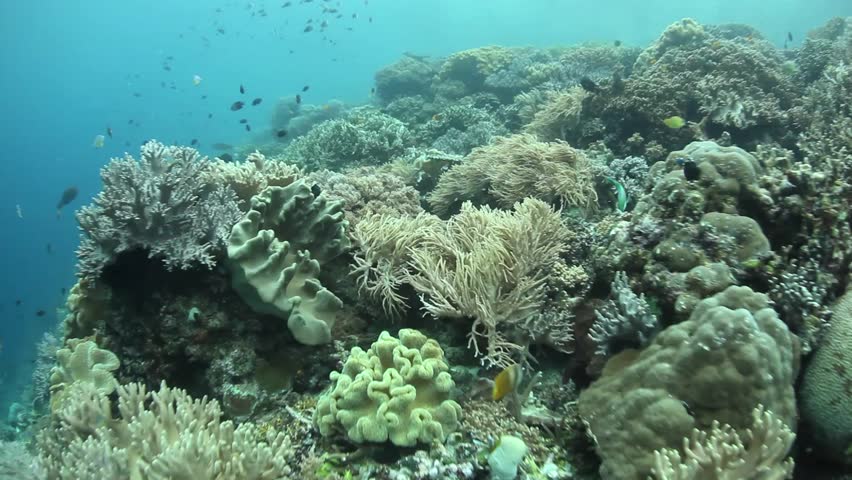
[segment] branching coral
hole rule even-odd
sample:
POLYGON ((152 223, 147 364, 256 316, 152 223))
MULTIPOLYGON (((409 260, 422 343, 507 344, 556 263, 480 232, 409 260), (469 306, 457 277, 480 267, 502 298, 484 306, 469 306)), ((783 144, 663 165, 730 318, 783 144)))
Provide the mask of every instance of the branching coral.
POLYGON ((149 257, 160 259, 168 269, 187 269, 199 266, 210 268, 216 265, 216 254, 222 250, 229 231, 241 214, 234 193, 228 186, 200 181, 208 174, 211 165, 196 150, 185 147, 169 147, 153 140, 142 147, 141 158, 138 162, 129 155, 121 159, 114 159, 100 172, 104 187, 91 205, 82 208, 76 215, 83 233, 78 254, 80 276, 96 278, 104 268, 120 254, 135 249, 147 250, 149 257))
POLYGON ((368 107, 355 108, 344 118, 329 120, 314 126, 307 134, 294 140, 284 152, 284 160, 309 170, 325 168, 336 170, 359 165, 375 165, 388 162, 391 158, 404 152, 411 142, 411 134, 402 122, 368 107))
POLYGON ((496 138, 493 144, 475 149, 461 164, 453 167, 442 176, 436 188, 427 198, 436 213, 445 215, 453 212, 463 201, 471 200, 479 204, 492 203, 501 208, 509 208, 515 203, 529 196, 551 203, 572 207, 588 208, 595 204, 597 196, 595 191, 591 166, 583 153, 560 141, 548 143, 537 141, 532 135, 522 134, 496 138))
POLYGON ((513 362, 513 358, 523 347, 507 336, 513 325, 523 325, 527 319, 536 314, 544 302, 545 282, 560 253, 566 249, 571 235, 556 212, 543 202, 529 198, 515 205, 515 212, 493 210, 489 207, 475 208, 469 203, 464 204, 460 213, 454 216, 422 242, 419 247, 411 251, 412 274, 408 282, 423 295, 424 309, 435 317, 472 318, 473 322, 468 345, 488 364, 505 366, 513 362), (486 342, 483 350, 480 341, 486 342))
POLYGON ((652 470, 652 477, 658 480, 779 480, 792 477, 794 463, 792 458, 785 459, 796 436, 784 422, 759 405, 752 413, 753 423, 742 435, 729 425, 722 425, 714 421, 709 431, 693 430, 692 435, 684 440, 683 455, 676 449, 663 449, 655 452, 655 464, 652 470))
POLYGON ((221 421, 222 413, 216 400, 194 399, 183 390, 170 388, 163 383, 158 391, 147 391, 143 384, 131 384, 118 387, 117 418, 113 416, 113 406, 109 397, 88 388, 76 389, 72 401, 57 414, 57 425, 43 432, 40 439, 42 457, 50 478, 82 480, 110 478, 147 479, 200 479, 237 478, 249 480, 284 480, 288 478, 294 458, 290 438, 270 427, 262 436, 252 422, 235 426, 232 421, 221 421))

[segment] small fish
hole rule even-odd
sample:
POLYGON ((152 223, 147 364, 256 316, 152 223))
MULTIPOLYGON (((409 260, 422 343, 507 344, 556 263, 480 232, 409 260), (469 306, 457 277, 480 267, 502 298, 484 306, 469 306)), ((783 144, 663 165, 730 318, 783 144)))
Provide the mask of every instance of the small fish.
POLYGON ((793 41, 793 37, 791 32, 788 32, 787 35, 787 40, 791 42, 793 41))
POLYGON ((309 25, 308 25, 304 28, 303 33, 307 33, 313 31, 313 26, 309 25))
POLYGON ((289 1, 288 1, 281 5, 281 8, 285 8, 290 6, 293 4, 289 1))
POLYGON ((208 113, 208 114, 207 118, 210 119, 212 119, 213 115, 212 113, 208 113))
POLYGON ((199 86, 202 82, 203 78, 198 75, 197 74, 193 76, 192 82, 194 86, 199 86))
POLYGON ((65 189, 61 195, 56 207, 58 217, 62 208, 71 203, 77 196, 79 192, 77 186, 72 186, 65 189))
POLYGON ((225 153, 226 154, 219 155, 218 158, 226 162, 232 162, 233 160, 233 158, 231 154, 225 153))
POLYGON ((226 33, 225 29, 220 27, 221 28, 217 28, 217 32, 220 34, 224 34, 226 33))
POLYGON ((96 135, 93 141, 93 147, 98 148, 103 148, 105 143, 105 136, 103 135, 96 135))
POLYGON ((310 188, 311 192, 314 197, 319 197, 322 192, 321 188, 318 184, 314 183, 310 188))
POLYGON ((691 182, 699 180, 701 175, 701 171, 697 165, 693 160, 686 160, 683 164, 683 170, 684 176, 686 180, 691 182))
POLYGON ((36 311, 35 315, 38 317, 42 317, 46 315, 46 311, 41 309, 40 309, 36 311))
POLYGON ((373 18, 371 17, 368 18, 369 23, 372 23, 373 22, 373 18))
POLYGON ((302 89, 302 92, 306 92, 308 91, 310 87, 309 85, 305 85, 302 89))
POLYGON ((369 94, 374 95, 376 91, 375 87, 372 87, 369 94))
POLYGON ((353 13, 351 17, 353 19, 357 19, 357 13, 353 13))
POLYGON ((239 122, 241 124, 245 124, 249 121, 247 119, 243 118, 244 119, 240 119, 239 122))
POLYGON ((245 106, 244 102, 240 101, 237 101, 233 103, 230 108, 231 111, 237 111, 243 108, 244 104, 245 106))
POLYGON ((616 189, 616 209, 620 212, 625 212, 629 201, 629 197, 627 192, 625 188, 621 183, 610 177, 605 177, 606 180, 613 184, 616 189))
POLYGON ((245 94, 245 89, 243 85, 241 84, 240 83, 239 90, 241 94, 245 94))
POLYGON ((521 382, 523 377, 523 370, 520 364, 514 364, 504 369, 495 377, 492 392, 492 400, 497 401, 501 400, 507 395, 517 389, 521 382))
POLYGON ((208 97, 207 95, 203 95, 202 94, 201 99, 207 99, 208 97))
POLYGON ((162 69, 166 71, 170 71, 172 70, 170 66, 168 65, 163 65, 162 69))
POLYGON ((64 296, 65 296, 66 292, 66 288, 64 287, 62 287, 60 291, 61 291, 61 295, 64 296))
POLYGON ((15 303, 16 307, 21 305, 22 304, 22 300, 20 299, 16 299, 15 303))
POLYGON ((16 206, 16 213, 18 217, 18 218, 23 219, 22 208, 19 203, 16 206))
POLYGON ((662 121, 668 128, 675 129, 680 129, 686 125, 686 121, 682 117, 675 115, 662 120, 662 121))
POLYGON ((440 121, 443 119, 443 115, 441 113, 437 113, 432 116, 432 120, 435 121, 440 121))
POLYGON ((248 124, 245 125, 245 130, 247 131, 251 131, 251 126, 248 124))
POLYGON ((587 77, 583 77, 580 81, 580 86, 585 90, 590 93, 594 93, 599 91, 599 87, 594 81, 587 77))
POLYGON ((296 104, 301 104, 302 98, 301 99, 301 95, 298 94, 295 96, 296 102, 296 104))
POLYGON ((622 41, 618 40, 615 40, 614 42, 614 46, 616 47, 620 47, 622 45, 622 41))
POLYGON ((133 95, 134 97, 139 98, 143 95, 142 94, 138 92, 134 92, 133 95))
POLYGON ((258 98, 260 97, 256 98, 251 102, 252 107, 253 106, 256 106, 262 103, 262 98, 258 98))
POLYGON ((233 146, 229 144, 225 143, 213 143, 212 147, 217 150, 229 150, 233 149, 233 146))
POLYGON ((47 254, 52 255, 53 251, 53 249, 51 243, 48 243, 47 242, 46 247, 47 254))
POLYGON ((108 126, 107 125, 106 132, 109 137, 109 138, 113 138, 113 134, 112 129, 108 126))
POLYGON ((193 138, 190 143, 192 145, 190 146, 195 146, 199 143, 197 139, 193 138))
POLYGON ((278 138, 282 138, 286 137, 288 133, 287 130, 283 129, 282 130, 278 130, 276 133, 276 135, 278 138))

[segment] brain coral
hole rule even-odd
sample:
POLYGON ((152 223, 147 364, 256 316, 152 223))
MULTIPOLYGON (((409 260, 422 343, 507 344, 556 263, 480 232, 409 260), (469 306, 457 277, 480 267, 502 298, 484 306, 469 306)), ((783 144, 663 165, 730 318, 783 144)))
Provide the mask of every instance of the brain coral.
POLYGON ((741 429, 751 426, 751 411, 760 403, 789 426, 795 425, 796 409, 793 385, 799 356, 793 336, 768 303, 767 297, 746 287, 732 286, 698 304, 687 321, 669 327, 659 334, 651 345, 639 353, 627 352, 615 356, 607 363, 603 376, 582 393, 579 400, 580 413, 597 442, 597 450, 602 459, 601 475, 609 479, 645 479, 653 465, 655 449, 680 447, 693 428, 708 429, 714 420, 741 429))
POLYGON ((852 464, 852 412, 849 407, 852 402, 852 351, 848 350, 852 342, 852 288, 832 306, 833 313, 831 325, 826 333, 823 341, 804 371, 801 396, 803 418, 809 426, 814 440, 819 447, 818 452, 828 458, 852 464))
POLYGON ((459 404, 449 398, 454 385, 440 347, 437 342, 412 329, 400 329, 398 340, 385 331, 367 352, 355 346, 340 372, 332 372, 330 379, 335 383, 331 390, 319 399, 314 419, 324 437, 343 429, 351 441, 358 443, 390 441, 397 446, 412 446, 418 443, 443 442, 449 434, 457 429, 461 412, 459 404))

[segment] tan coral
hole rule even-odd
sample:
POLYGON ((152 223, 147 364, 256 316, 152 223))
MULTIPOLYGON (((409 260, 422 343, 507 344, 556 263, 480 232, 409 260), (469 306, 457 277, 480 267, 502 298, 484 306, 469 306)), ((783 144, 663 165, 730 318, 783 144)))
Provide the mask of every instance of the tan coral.
POLYGON ((289 185, 302 176, 301 170, 296 166, 284 162, 267 160, 262 154, 254 153, 244 162, 236 163, 217 160, 211 162, 211 167, 203 180, 212 184, 223 183, 232 187, 242 202, 248 202, 255 195, 259 193, 268 186, 278 186, 283 187, 289 185))

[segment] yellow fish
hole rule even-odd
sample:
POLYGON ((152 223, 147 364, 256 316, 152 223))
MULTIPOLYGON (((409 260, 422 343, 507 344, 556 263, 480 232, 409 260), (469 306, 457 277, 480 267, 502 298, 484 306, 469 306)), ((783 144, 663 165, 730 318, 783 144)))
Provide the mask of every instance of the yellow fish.
POLYGON ((678 116, 674 116, 666 118, 662 122, 668 127, 672 129, 679 129, 686 125, 686 121, 682 117, 678 116))
POLYGON ((97 148, 101 148, 104 147, 105 139, 104 135, 96 135, 93 142, 93 147, 97 148))
POLYGON ((523 374, 523 371, 520 364, 514 364, 502 370, 495 378, 492 393, 492 398, 495 402, 500 400, 513 391, 517 389, 521 382, 523 374))

